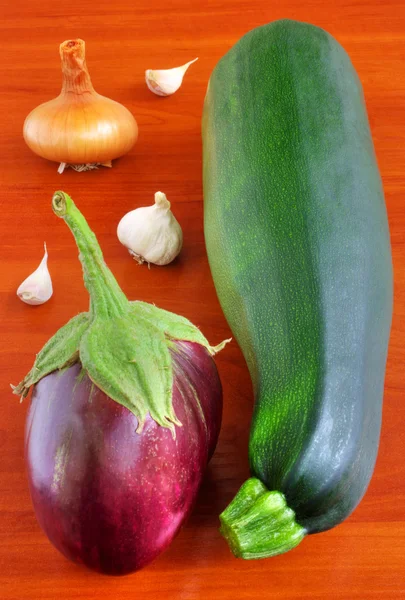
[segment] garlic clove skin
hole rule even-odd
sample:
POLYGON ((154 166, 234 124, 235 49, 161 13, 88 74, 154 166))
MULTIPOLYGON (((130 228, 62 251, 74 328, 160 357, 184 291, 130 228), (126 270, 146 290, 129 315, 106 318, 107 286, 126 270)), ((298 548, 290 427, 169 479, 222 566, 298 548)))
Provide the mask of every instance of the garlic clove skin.
POLYGON ((167 265, 177 257, 181 250, 183 242, 183 236, 181 227, 170 209, 170 203, 163 192, 155 192, 155 204, 151 206, 138 208, 126 214, 120 221, 117 228, 117 235, 119 240, 128 250, 133 257, 141 264, 145 262, 161 266, 167 265))
POLYGON ((51 297, 53 293, 53 288, 51 279, 47 264, 48 256, 46 244, 44 242, 44 256, 38 268, 21 283, 17 290, 18 297, 24 302, 31 305, 39 305, 48 301, 51 297))
POLYGON ((182 83, 184 75, 190 65, 197 61, 199 57, 189 62, 182 66, 176 68, 161 70, 152 70, 150 69, 146 70, 145 75, 146 84, 151 91, 157 95, 162 96, 168 96, 174 94, 180 87, 182 83))

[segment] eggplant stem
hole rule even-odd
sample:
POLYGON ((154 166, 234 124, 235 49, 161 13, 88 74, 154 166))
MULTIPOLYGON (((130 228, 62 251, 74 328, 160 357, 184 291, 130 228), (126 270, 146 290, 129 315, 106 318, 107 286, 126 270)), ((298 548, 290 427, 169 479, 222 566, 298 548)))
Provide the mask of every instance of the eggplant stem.
POLYGON ((90 229, 86 220, 69 195, 62 191, 56 191, 52 200, 52 206, 56 215, 64 219, 74 237, 79 250, 79 258, 82 264, 85 284, 91 298, 90 307, 91 316, 105 317, 122 316, 129 310, 129 302, 104 260, 102 252, 95 235, 90 229))

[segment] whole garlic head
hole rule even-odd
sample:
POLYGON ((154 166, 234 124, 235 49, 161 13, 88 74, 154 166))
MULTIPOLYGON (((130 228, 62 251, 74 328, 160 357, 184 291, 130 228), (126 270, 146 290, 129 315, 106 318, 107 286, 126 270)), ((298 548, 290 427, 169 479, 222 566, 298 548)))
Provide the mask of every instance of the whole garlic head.
POLYGON ((44 242, 44 256, 38 268, 21 283, 17 290, 18 297, 24 302, 31 305, 39 305, 44 303, 50 299, 53 293, 53 288, 51 278, 47 265, 48 255, 46 245, 44 242))
POLYGON ((120 221, 117 228, 117 235, 119 240, 129 251, 132 256, 141 264, 145 262, 161 266, 166 265, 173 261, 181 251, 183 240, 182 229, 170 209, 170 203, 163 192, 155 192, 155 204, 151 206, 138 208, 126 214, 120 221))

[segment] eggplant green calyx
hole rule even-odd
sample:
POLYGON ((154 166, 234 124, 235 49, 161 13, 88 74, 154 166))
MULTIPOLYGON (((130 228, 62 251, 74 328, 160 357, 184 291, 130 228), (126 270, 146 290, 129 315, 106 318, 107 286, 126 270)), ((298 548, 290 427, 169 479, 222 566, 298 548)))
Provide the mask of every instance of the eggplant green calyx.
POLYGON ((138 419, 137 433, 141 432, 148 413, 160 425, 170 429, 175 437, 175 425, 182 426, 174 412, 172 401, 173 368, 170 350, 176 340, 194 342, 203 345, 212 356, 220 351, 229 340, 228 339, 213 348, 198 328, 185 318, 143 302, 130 302, 125 295, 105 262, 95 234, 90 229, 84 217, 66 193, 59 191, 53 195, 52 206, 55 214, 63 219, 71 230, 79 250, 79 257, 83 268, 84 282, 90 296, 90 308, 88 313, 82 313, 74 317, 49 340, 38 354, 30 373, 12 390, 23 398, 27 395, 31 386, 53 371, 63 369, 79 361, 93 383, 118 403, 128 408, 138 419))
POLYGON ((295 521, 295 512, 287 506, 284 495, 277 491, 268 491, 266 487, 259 479, 252 477, 243 484, 233 500, 220 516, 222 535, 226 538, 231 549, 235 556, 246 559, 268 558, 289 551, 300 543, 306 534, 306 530, 295 521))

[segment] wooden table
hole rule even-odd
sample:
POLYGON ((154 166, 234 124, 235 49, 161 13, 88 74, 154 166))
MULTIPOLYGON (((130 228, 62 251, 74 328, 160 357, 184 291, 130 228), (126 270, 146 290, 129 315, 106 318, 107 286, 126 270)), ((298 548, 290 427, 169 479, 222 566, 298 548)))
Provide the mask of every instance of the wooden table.
POLYGON ((337 2, 289 0, 283 3, 260 0, 209 0, 201 3, 178 0, 70 2, 3 0, 1 11, 0 113, 1 117, 1 284, 0 526, 0 597, 6 600, 69 599, 215 599, 292 598, 393 599, 405 595, 405 411, 404 392, 405 254, 404 249, 405 79, 404 74, 405 22, 400 3, 390 0, 337 2), (220 309, 210 275, 203 239, 200 118, 207 80, 218 59, 250 28, 283 17, 312 22, 330 31, 348 50, 363 82, 376 149, 384 183, 391 231, 395 272, 395 311, 387 371, 381 444, 374 476, 363 502, 345 523, 326 533, 309 537, 293 552, 267 560, 247 562, 233 558, 218 531, 218 516, 248 474, 247 445, 253 395, 247 370, 237 343, 232 343, 216 359, 224 387, 224 422, 217 450, 206 475, 194 513, 168 551, 140 573, 119 579, 101 576, 69 563, 53 548, 39 528, 30 503, 23 458, 24 421, 29 401, 20 404, 9 388, 29 370, 35 354, 58 327, 79 311, 86 310, 88 301, 71 232, 52 213, 50 202, 53 192, 61 188, 71 194, 97 234, 108 263, 128 296, 148 301, 191 318, 214 344, 231 335, 220 309), (139 140, 133 151, 115 163, 113 168, 83 173, 68 171, 58 176, 55 165, 32 154, 22 139, 22 123, 32 107, 60 93, 59 42, 81 36, 87 43, 87 62, 96 90, 123 103, 135 114, 140 130, 139 140), (118 219, 130 209, 152 203, 155 190, 165 191, 184 230, 184 249, 178 261, 166 268, 137 267, 115 237, 118 219), (19 301, 15 293, 19 284, 39 263, 46 240, 55 296, 44 306, 30 307, 19 301), (144 83, 144 69, 178 66, 199 55, 200 59, 190 70, 180 93, 164 100, 150 93, 144 83))

